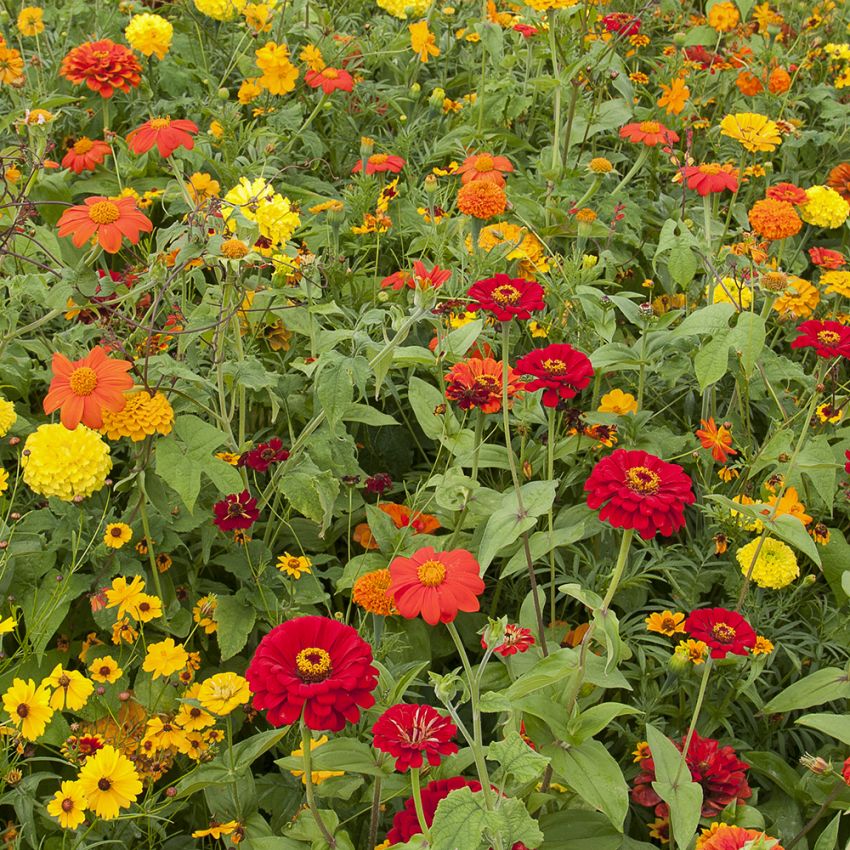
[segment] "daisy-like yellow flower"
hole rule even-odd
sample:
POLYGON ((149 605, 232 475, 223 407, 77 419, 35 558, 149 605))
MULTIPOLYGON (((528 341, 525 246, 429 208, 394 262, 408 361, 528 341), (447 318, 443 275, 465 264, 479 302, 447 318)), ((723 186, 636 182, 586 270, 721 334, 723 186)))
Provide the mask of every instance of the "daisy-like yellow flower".
POLYGON ((246 679, 232 672, 225 672, 216 674, 202 682, 197 693, 197 699, 203 708, 210 712, 219 716, 227 716, 239 706, 247 703, 251 696, 251 692, 246 679))
POLYGON ((0 636, 10 633, 13 631, 17 623, 14 617, 8 617, 0 621, 0 636))
POLYGON ((283 555, 278 557, 276 566, 279 571, 297 580, 304 574, 310 574, 312 565, 310 559, 305 556, 294 556, 286 552, 283 555))
POLYGON ((122 523, 109 523, 105 529, 103 542, 108 547, 114 549, 119 549, 132 539, 132 530, 129 525, 122 523))
POLYGON ((618 389, 613 389, 601 397, 597 411, 603 413, 610 413, 620 415, 635 414, 638 410, 637 399, 631 394, 618 389))
POLYGON ((200 683, 195 683, 183 693, 181 706, 175 720, 180 727, 188 732, 197 731, 214 725, 216 719, 203 708, 192 703, 197 702, 201 686, 200 683))
POLYGON ((17 18, 17 27, 22 36, 33 37, 39 35, 44 31, 45 27, 43 20, 43 8, 32 6, 22 8, 17 18))
POLYGON ((0 494, 4 493, 8 489, 9 483, 9 476, 7 471, 0 466, 0 494))
POLYGON ((107 683, 111 684, 117 681, 123 675, 123 671, 114 658, 110 655, 106 655, 91 662, 88 668, 89 674, 94 681, 101 683, 107 683))
POLYGON ((837 408, 828 402, 824 402, 816 407, 816 414, 820 422, 834 424, 840 421, 843 417, 844 413, 842 408, 837 408))
POLYGON ((189 655, 182 644, 176 644, 172 638, 167 638, 161 642, 149 644, 147 654, 141 668, 146 672, 152 673, 154 679, 170 675, 185 667, 189 659, 189 655))
POLYGON ((57 819, 62 829, 76 829, 85 819, 85 813, 87 805, 87 800, 80 784, 76 781, 63 781, 60 787, 46 807, 49 814, 57 819))
POLYGON ((764 636, 758 635, 752 649, 752 653, 754 656, 759 655, 766 655, 771 654, 774 650, 774 644, 764 636))
POLYGON ((720 123, 721 134, 737 141, 747 150, 753 152, 773 152, 782 141, 778 125, 766 116, 756 113, 736 113, 726 115, 720 123))
MULTIPOLYGON (((344 771, 320 770, 311 770, 311 777, 314 786, 320 784, 329 778, 344 775, 344 771)), ((310 749, 311 753, 328 742, 328 735, 322 735, 319 739, 310 739, 310 749)), ((291 775, 297 778, 300 777, 304 785, 306 785, 306 775, 304 770, 290 770, 291 775)), ((304 758, 303 745, 289 753, 293 757, 297 757, 304 758)))
POLYGON ((51 696, 49 686, 43 682, 38 687, 32 679, 26 680, 15 678, 2 697, 3 705, 13 725, 20 730, 21 735, 26 739, 32 741, 36 740, 42 735, 54 712, 50 704, 51 696))
POLYGON ((647 741, 638 741, 632 755, 634 756, 633 761, 637 763, 652 757, 651 756, 651 752, 647 741))
POLYGON ((145 582, 140 576, 134 575, 129 583, 125 577, 117 577, 113 579, 111 588, 106 590, 107 603, 105 608, 119 607, 116 615, 119 619, 127 612, 132 613, 145 589, 145 582))
POLYGON ((149 622, 162 616, 162 602, 157 596, 146 594, 141 594, 138 599, 131 613, 138 620, 143 623, 149 622))
POLYGON ((189 178, 186 187, 190 197, 197 205, 219 196, 220 188, 220 183, 212 177, 209 173, 203 172, 194 172, 189 178))
POLYGON ((704 641, 690 639, 680 641, 675 651, 676 655, 695 665, 699 665, 705 662, 708 651, 708 646, 704 641))
POLYGON ((199 599, 193 609, 193 619, 207 635, 216 632, 218 625, 215 619, 215 612, 218 604, 216 596, 212 593, 199 599))
POLYGON ((214 839, 219 839, 233 834, 240 825, 237 821, 231 821, 224 823, 212 822, 208 828, 194 831, 191 837, 196 838, 210 837, 214 839))
POLYGON ((680 632, 684 633, 686 630, 684 626, 685 616, 682 612, 673 612, 666 610, 662 612, 652 612, 645 620, 647 631, 658 633, 671 637, 680 632))
POLYGON ((106 745, 87 758, 79 773, 78 782, 87 802, 87 806, 99 817, 105 819, 112 819, 118 816, 121 809, 129 807, 142 791, 142 783, 131 761, 111 745, 106 745))
POLYGON ((130 644, 134 643, 138 637, 138 632, 134 627, 131 621, 126 618, 122 618, 114 623, 112 627, 112 643, 119 646, 122 642, 130 644))
POLYGON ((430 56, 440 56, 440 49, 436 46, 434 34, 429 30, 427 19, 407 26, 410 34, 411 48, 418 56, 422 63, 427 63, 430 56))
POLYGON ((174 749, 181 753, 189 748, 185 731, 177 725, 176 721, 157 716, 149 719, 147 723, 143 743, 151 745, 156 750, 163 750, 174 749))
POLYGON ((9 431, 16 421, 17 417, 16 411, 13 403, 1 397, 0 398, 0 437, 4 437, 9 431))
POLYGON ((79 710, 85 705, 94 689, 94 683, 77 671, 64 669, 60 663, 53 668, 51 674, 42 682, 54 689, 50 701, 50 706, 55 710, 79 710))

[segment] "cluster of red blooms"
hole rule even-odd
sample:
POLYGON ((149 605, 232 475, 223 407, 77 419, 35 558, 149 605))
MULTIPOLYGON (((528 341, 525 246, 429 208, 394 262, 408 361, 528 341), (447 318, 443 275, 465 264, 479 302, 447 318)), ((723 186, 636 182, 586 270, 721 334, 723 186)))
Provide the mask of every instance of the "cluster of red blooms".
POLYGON ((261 443, 252 449, 241 454, 237 462, 238 467, 247 467, 255 471, 263 473, 267 472, 271 465, 285 461, 289 458, 289 451, 283 448, 281 438, 274 437, 270 441, 261 443))
POLYGON ((260 514, 257 504, 257 500, 251 496, 247 489, 237 494, 229 494, 223 499, 213 505, 214 523, 221 531, 245 530, 251 527, 259 518, 260 514))

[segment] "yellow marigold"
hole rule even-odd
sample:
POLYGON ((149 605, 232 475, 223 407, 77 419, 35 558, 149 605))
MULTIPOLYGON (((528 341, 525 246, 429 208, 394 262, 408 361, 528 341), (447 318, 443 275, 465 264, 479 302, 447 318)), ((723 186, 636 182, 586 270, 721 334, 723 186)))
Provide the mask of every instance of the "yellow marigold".
POLYGON ((589 161, 588 167, 591 172, 595 174, 605 174, 610 173, 613 169, 612 163, 606 157, 595 157, 589 161))
POLYGON ((431 5, 432 0, 376 0, 378 6, 395 17, 402 20, 406 20, 408 16, 415 17, 421 17, 431 5))
POLYGON ((544 11, 554 9, 570 8, 578 4, 579 0, 524 0, 526 5, 538 11, 544 11))
POLYGON ((234 238, 225 240, 221 245, 220 250, 223 257, 233 260, 238 260, 246 256, 249 251, 248 245, 240 239, 234 238))
POLYGON ((197 698, 203 709, 220 716, 227 716, 239 706, 247 703, 252 695, 247 680, 232 672, 223 672, 212 676, 202 682, 198 690, 197 698))
POLYGON ((763 588, 781 589, 790 584, 800 573, 796 557, 792 549, 783 542, 770 537, 762 539, 758 538, 736 551, 736 558, 740 565, 742 574, 746 576, 755 557, 755 562, 752 569, 751 578, 754 583, 763 588))
POLYGON ((126 395, 126 402, 124 408, 116 413, 103 409, 103 427, 100 431, 113 441, 127 436, 136 443, 156 433, 166 435, 171 432, 174 419, 173 409, 165 396, 160 391, 152 396, 144 389, 126 395))
MULTIPOLYGON (((503 222, 482 227, 478 240, 479 248, 487 252, 497 249, 497 253, 501 256, 502 250, 507 249, 504 260, 519 260, 517 271, 524 278, 534 278, 536 274, 548 272, 550 268, 543 244, 525 228, 512 223, 503 222)), ((472 236, 466 238, 467 252, 472 252, 472 236)))
POLYGON ((214 138, 219 139, 224 135, 224 129, 220 122, 214 119, 210 124, 209 128, 209 132, 214 138))
POLYGON ((718 32, 723 33, 733 31, 740 21, 740 14, 734 3, 730 2, 720 2, 714 4, 709 11, 707 20, 709 25, 718 32))
MULTIPOLYGON (((745 283, 739 281, 732 277, 723 277, 721 283, 715 283, 713 293, 713 303, 730 303, 741 309, 747 309, 752 305, 753 297, 753 293, 752 288, 745 283)), ((710 287, 706 287, 706 297, 709 293, 710 287)))
POLYGON ((352 591, 352 601, 367 612, 380 616, 389 616, 398 613, 392 598, 387 596, 391 580, 389 569, 379 569, 361 575, 354 583, 352 591))
POLYGON ((844 224, 850 214, 850 204, 835 190, 826 186, 815 186, 806 190, 807 201, 800 209, 800 215, 806 223, 823 228, 837 228, 844 224))
POLYGON ((256 212, 256 220, 259 227, 260 235, 264 237, 274 246, 287 242, 300 224, 300 216, 293 209, 290 200, 276 193, 273 197, 260 204, 256 212))
POLYGON ((463 185, 457 195, 457 205, 460 212, 482 220, 488 219, 501 214, 506 210, 507 200, 504 190, 494 182, 477 180, 463 185))
POLYGON ((162 60, 170 48, 173 36, 173 25, 159 15, 148 13, 134 15, 125 30, 125 36, 130 46, 146 56, 156 55, 158 59, 162 60))
POLYGON ((16 421, 17 417, 16 411, 13 403, 1 397, 0 398, 0 438, 4 437, 9 431, 16 421))
POLYGON ((17 19, 17 27, 22 36, 33 37, 38 35, 44 31, 45 27, 43 20, 43 9, 39 7, 32 7, 28 6, 21 9, 17 19))
POLYGON ((76 497, 87 497, 102 488, 112 467, 109 446, 103 441, 98 433, 82 425, 73 430, 66 429, 61 423, 40 425, 26 440, 22 460, 24 482, 35 492, 46 497, 54 496, 64 501, 71 501, 76 497))
POLYGON ((822 274, 820 281, 821 285, 827 285, 826 294, 835 293, 846 297, 850 297, 850 271, 836 270, 829 270, 822 274))
POLYGON ((223 21, 230 21, 235 19, 243 10, 248 0, 194 0, 194 4, 197 10, 203 14, 216 20, 223 21))
POLYGON ((820 294, 817 288, 807 281, 795 276, 790 276, 788 285, 783 294, 778 297, 773 305, 773 309, 783 317, 790 316, 797 318, 804 318, 812 315, 820 300, 820 294))
POLYGON ((781 142, 781 138, 777 124, 765 116, 757 113, 738 113, 726 115, 720 123, 721 134, 737 141, 747 150, 753 152, 772 152, 781 142))
POLYGON ((757 234, 768 240, 780 240, 796 235, 802 227, 800 217, 791 203, 770 198, 765 198, 755 202, 748 214, 750 225, 757 234))
POLYGON ((597 407, 598 412, 624 415, 637 413, 638 409, 637 401, 632 394, 624 392, 617 387, 601 397, 599 406, 597 407))
POLYGON ((14 48, 9 48, 4 44, 0 44, 0 83, 11 84, 15 84, 23 81, 24 75, 24 60, 20 53, 14 48))
POLYGON ((272 41, 268 41, 265 46, 257 50, 255 55, 258 67, 264 72, 257 83, 272 94, 284 94, 293 90, 299 74, 298 69, 290 62, 289 51, 286 45, 279 45, 272 41))

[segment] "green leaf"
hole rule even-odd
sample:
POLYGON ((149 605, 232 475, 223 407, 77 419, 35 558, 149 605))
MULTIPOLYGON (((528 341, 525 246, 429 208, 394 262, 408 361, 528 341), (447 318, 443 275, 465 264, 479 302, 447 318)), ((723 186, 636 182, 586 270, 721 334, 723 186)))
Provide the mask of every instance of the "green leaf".
POLYGON ((835 667, 828 667, 819 670, 800 680, 793 683, 768 702, 762 709, 762 714, 774 714, 812 707, 829 701, 850 698, 850 681, 845 670, 835 667))
POLYGON ((790 514, 783 514, 772 520, 762 519, 764 527, 775 535, 796 548, 813 560, 816 564, 821 565, 821 558, 816 545, 799 518, 790 514))
MULTIPOLYGON (((551 536, 547 530, 534 532, 529 538, 529 547, 533 563, 547 555, 551 550, 567 546, 580 540, 585 537, 585 520, 562 528, 555 528, 551 536)), ((501 579, 526 571, 527 567, 527 558, 524 547, 508 560, 501 573, 501 579)))
POLYGON ((694 358, 695 374, 701 391, 720 380, 726 373, 728 369, 729 335, 731 331, 725 330, 718 333, 709 341, 701 345, 694 358))
POLYGON ((221 654, 221 660, 224 661, 238 654, 244 647, 255 623, 256 613, 255 609, 241 601, 234 596, 226 595, 218 595, 215 618, 218 625, 216 636, 221 654))
POLYGON ((496 776, 504 778, 511 776, 516 786, 521 787, 537 779, 543 772, 549 763, 549 759, 530 748, 516 730, 510 730, 503 741, 495 741, 490 744, 487 751, 487 759, 498 763, 500 768, 496 776))
POLYGON ((748 379, 752 374, 763 350, 766 338, 766 329, 765 320, 758 313, 740 312, 736 324, 728 336, 728 343, 740 357, 742 367, 745 375, 748 379))
POLYGON ((667 260, 667 267, 671 278, 678 286, 684 289, 692 282, 697 270, 697 259, 692 249, 686 244, 677 242, 671 250, 667 260))
POLYGON ((324 413, 329 424, 333 427, 340 422, 354 400, 354 370, 351 359, 343 356, 334 350, 321 355, 318 365, 318 369, 314 376, 316 394, 319 406, 324 413))
POLYGON ((431 439, 437 439, 447 433, 446 423, 451 415, 448 411, 444 414, 440 414, 435 411, 446 404, 445 399, 440 390, 416 377, 412 377, 409 382, 408 391, 408 400, 418 423, 425 435, 431 439))
POLYGON ((319 536, 323 536, 332 519, 334 503, 339 492, 339 480, 328 470, 320 470, 312 460, 302 457, 300 463, 280 477, 279 487, 294 509, 320 526, 319 536))
POLYGON ((290 727, 283 727, 269 730, 256 734, 234 745, 232 752, 232 763, 228 759, 226 750, 222 750, 222 756, 231 766, 234 771, 238 772, 248 768, 251 764, 285 737, 290 731, 290 727))
POLYGON ((818 838, 814 846, 813 850, 833 850, 839 846, 839 826, 843 812, 838 812, 826 827, 818 838))
POLYGON ((608 702, 589 707, 570 720, 569 726, 571 743, 579 744, 586 739, 591 737, 609 726, 613 720, 620 716, 642 714, 641 710, 628 705, 616 702, 608 702))
POLYGON ((727 302, 721 302, 697 309, 686 317, 673 333, 675 337, 701 335, 712 335, 728 330, 729 320, 735 311, 734 305, 727 302))
POLYGON ((613 827, 605 816, 596 812, 573 809, 568 809, 544 815, 540 820, 540 826, 545 836, 544 850, 620 850, 624 836, 613 827))
POLYGON ((829 543, 820 548, 822 570, 826 578, 837 604, 841 606, 848 601, 848 595, 844 589, 842 583, 843 579, 850 574, 850 547, 842 531, 836 528, 830 528, 830 538, 829 543))
MULTIPOLYGON (((354 738, 335 738, 312 750, 312 770, 333 770, 377 776, 385 776, 385 771, 376 764, 374 752, 369 745, 354 738)), ((275 761, 282 770, 303 770, 303 759, 298 756, 288 756, 275 761)))
POLYGON ((837 739, 850 747, 850 716, 822 713, 804 715, 796 720, 797 724, 816 729, 837 739))
POLYGON ((553 684, 558 683, 566 684, 567 678, 576 674, 578 667, 578 661, 576 651, 570 648, 562 648, 536 663, 527 671, 521 675, 509 686, 504 695, 508 700, 513 701, 553 684))
POLYGON ((90 588, 90 580, 84 576, 75 574, 61 574, 51 569, 36 586, 18 585, 16 592, 20 592, 25 587, 20 603, 26 628, 26 638, 40 664, 47 646, 69 612, 72 601, 90 588))

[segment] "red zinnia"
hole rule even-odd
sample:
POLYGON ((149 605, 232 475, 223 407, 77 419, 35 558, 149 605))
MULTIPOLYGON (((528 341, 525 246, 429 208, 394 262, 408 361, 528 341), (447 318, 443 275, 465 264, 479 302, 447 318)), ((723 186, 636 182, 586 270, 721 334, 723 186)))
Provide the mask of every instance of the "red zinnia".
POLYGON ((259 512, 256 499, 251 496, 247 489, 238 494, 229 494, 222 500, 213 505, 214 523, 221 531, 227 531, 250 528, 259 518, 259 512))
POLYGON ((152 222, 136 208, 136 203, 133 197, 111 198, 100 196, 87 197, 82 205, 75 205, 64 211, 58 222, 58 233, 60 237, 71 236, 75 247, 81 247, 95 235, 99 244, 108 253, 117 253, 120 249, 124 236, 133 244, 138 244, 141 232, 151 232, 153 228, 152 222))
POLYGON ((354 80, 350 73, 344 70, 327 67, 320 71, 310 70, 306 72, 305 81, 312 88, 322 88, 324 94, 329 95, 336 90, 351 92, 354 85, 354 80))
POLYGON ((699 844, 700 850, 742 850, 746 847, 770 846, 771 850, 783 850, 782 846, 777 843, 766 843, 760 845, 758 839, 765 839, 769 842, 776 840, 768 836, 762 831, 735 826, 722 824, 699 844))
POLYGON ((717 193, 727 190, 734 192, 738 189, 738 176, 737 171, 732 165, 715 163, 709 163, 701 165, 687 166, 682 169, 682 173, 688 188, 696 191, 703 197, 711 193, 717 193))
POLYGON ((267 442, 258 444, 254 449, 242 454, 237 462, 237 466, 246 466, 256 471, 265 473, 273 463, 283 462, 289 458, 289 451, 283 448, 281 439, 276 437, 267 442))
POLYGON ((357 723, 361 710, 370 708, 375 702, 372 692, 377 685, 378 671, 373 665, 372 647, 359 636, 354 628, 333 619, 317 616, 301 616, 285 622, 273 629, 261 641, 245 673, 253 694, 253 708, 266 711, 267 719, 274 727, 295 724, 301 716, 310 730, 339 732, 348 723, 357 723))
MULTIPOLYGON (((463 788, 470 788, 473 792, 480 791, 482 787, 478 781, 466 779, 462 777, 454 777, 447 780, 433 780, 421 789, 422 807, 426 826, 431 826, 439 803, 453 791, 463 788)), ((421 830, 412 796, 405 801, 404 808, 394 816, 392 828, 387 832, 387 840, 392 844, 407 842, 414 836, 420 834, 421 830)))
MULTIPOLYGON (((702 738, 695 732, 692 737, 686 757, 686 762, 691 774, 692 780, 702 786, 703 792, 702 817, 713 818, 728 805, 734 802, 743 803, 752 793, 746 778, 747 763, 740 761, 732 746, 720 746, 718 741, 710 738, 702 738)), ((642 760, 640 764, 641 771, 635 778, 631 797, 637 804, 654 807, 658 817, 668 817, 669 809, 651 786, 656 780, 654 761, 651 756, 642 760)), ((681 752, 684 744, 684 737, 681 743, 675 742, 681 752)))
POLYGON ((794 205, 801 205, 806 203, 808 199, 805 190, 791 183, 785 182, 780 182, 768 188, 765 193, 767 197, 778 201, 782 201, 794 205))
POLYGON ((684 526, 684 506, 695 502, 691 486, 691 480, 680 466, 666 462, 655 456, 639 450, 618 449, 609 456, 601 459, 594 467, 584 486, 587 493, 587 505, 593 509, 600 509, 599 519, 610 522, 614 527, 636 529, 643 539, 651 539, 657 532, 668 537, 684 526))
POLYGON ((756 634, 750 625, 739 613, 718 607, 701 609, 691 612, 684 625, 687 632, 693 639, 705 642, 711 650, 711 658, 724 659, 728 653, 739 655, 747 655, 747 650, 753 647, 756 641, 756 634))
POLYGON ((563 399, 571 399, 580 391, 587 387, 594 373, 589 358, 568 344, 556 343, 533 351, 518 360, 516 366, 517 370, 520 374, 533 376, 533 380, 525 385, 529 391, 543 389, 542 404, 547 407, 554 407, 563 399))
POLYGON ((834 270, 842 268, 847 262, 842 254, 836 251, 829 249, 817 247, 812 247, 808 252, 813 265, 829 270, 834 270))
POLYGON ((111 153, 111 148, 107 143, 101 140, 92 140, 84 136, 79 139, 70 147, 62 160, 62 166, 78 174, 84 171, 91 171, 103 162, 104 158, 111 153))
POLYGON ((791 348, 813 348, 818 356, 823 358, 844 357, 850 357, 850 329, 837 322, 828 320, 809 320, 800 324, 796 330, 801 333, 791 344, 791 348))
POLYGON ((89 88, 105 98, 110 98, 117 88, 127 93, 131 87, 138 87, 141 77, 141 66, 131 50, 108 39, 93 42, 86 42, 70 51, 63 59, 59 73, 74 84, 86 83, 89 88))
MULTIPOLYGON (((503 363, 490 357, 484 358, 473 357, 457 364, 446 374, 446 399, 456 402, 463 411, 478 408, 484 413, 495 413, 501 410, 502 394, 503 363)), ((521 394, 523 386, 516 371, 508 367, 508 395, 509 399, 521 394)))
POLYGON ((656 121, 644 121, 625 125, 620 131, 620 137, 635 143, 641 143, 647 146, 666 145, 679 141, 678 134, 656 121))
POLYGON ((457 727, 446 717, 429 705, 397 704, 385 711, 373 726, 373 747, 396 758, 395 770, 402 772, 423 766, 423 753, 431 766, 436 767, 441 763, 442 757, 458 752, 458 746, 451 740, 457 734, 457 727))
MULTIPOLYGON (((399 156, 380 153, 371 155, 367 160, 366 165, 366 175, 382 172, 399 173, 405 164, 405 160, 399 156)), ((362 160, 359 160, 352 169, 352 173, 359 173, 362 169, 362 160)))
POLYGON ((396 557, 390 564, 391 583, 388 592, 393 598, 400 614, 410 620, 420 615, 431 625, 452 622, 460 611, 474 612, 479 610, 479 597, 484 590, 485 585, 479 574, 479 564, 469 551, 462 549, 438 552, 430 546, 417 550, 411 557, 396 557))
POLYGON ((142 154, 149 151, 155 144, 161 157, 169 157, 178 147, 184 147, 188 150, 192 150, 194 146, 193 135, 198 133, 199 129, 195 123, 186 119, 177 119, 173 120, 169 117, 162 118, 152 118, 129 133, 126 139, 129 148, 136 154, 142 154))
POLYGON ((608 32, 614 32, 624 36, 629 36, 639 34, 641 27, 641 20, 628 13, 613 13, 607 15, 602 18, 602 22, 608 32))
MULTIPOLYGON (((514 624, 507 624, 505 631, 500 643, 492 651, 504 657, 510 656, 519 653, 523 653, 535 644, 535 640, 530 630, 514 624)), ((481 642, 482 649, 487 649, 487 644, 483 636, 481 642)))
POLYGON ((526 39, 530 38, 537 34, 539 30, 535 27, 529 25, 523 24, 515 24, 513 27, 514 30, 518 32, 526 39))
POLYGON ((473 300, 469 307, 471 311, 483 310, 491 313, 499 321, 509 321, 513 318, 529 319, 532 311, 545 309, 543 297, 544 291, 539 283, 521 278, 511 278, 508 274, 500 273, 491 278, 476 281, 469 289, 467 295, 473 300))

